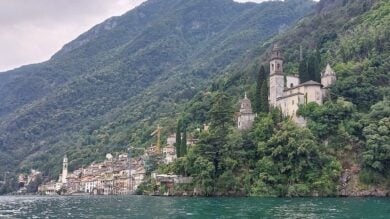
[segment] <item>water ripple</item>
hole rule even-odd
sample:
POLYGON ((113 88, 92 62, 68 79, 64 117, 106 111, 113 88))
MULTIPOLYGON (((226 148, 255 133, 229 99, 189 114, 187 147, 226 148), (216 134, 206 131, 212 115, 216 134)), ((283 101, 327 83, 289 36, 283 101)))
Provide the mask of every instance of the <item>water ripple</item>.
POLYGON ((289 218, 293 219, 298 218, 390 218, 390 199, 382 198, 299 198, 293 199, 271 198, 213 198, 161 197, 129 196, 68 197, 20 196, 0 196, 0 218, 96 218, 100 219, 121 218, 224 218, 289 218))

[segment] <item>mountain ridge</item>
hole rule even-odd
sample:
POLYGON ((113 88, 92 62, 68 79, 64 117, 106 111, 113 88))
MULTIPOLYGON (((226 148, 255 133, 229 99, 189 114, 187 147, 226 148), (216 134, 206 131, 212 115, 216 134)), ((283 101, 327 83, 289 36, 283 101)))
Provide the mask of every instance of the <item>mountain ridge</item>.
POLYGON ((156 0, 145 3, 122 16, 110 19, 93 28, 85 34, 103 28, 104 33, 98 31, 99 37, 84 42, 86 34, 64 46, 64 50, 57 53, 49 61, 20 68, 0 75, 0 147, 1 173, 6 168, 13 171, 26 171, 30 168, 38 168, 51 178, 55 177, 60 167, 56 161, 66 153, 71 160, 70 168, 89 163, 96 159, 100 159, 107 152, 124 150, 129 143, 139 146, 148 145, 151 141, 149 134, 157 122, 165 123, 168 130, 173 127, 175 118, 188 100, 232 63, 239 61, 252 46, 267 39, 279 31, 280 26, 288 25, 310 12, 314 3, 308 0, 291 0, 283 2, 270 2, 259 4, 241 4, 228 0, 221 0, 221 5, 213 1, 186 1, 178 0, 162 1, 156 0), (165 14, 153 13, 160 10, 166 10, 165 14), (133 27, 141 18, 146 20, 133 27), (144 15, 138 16, 141 11, 144 15))

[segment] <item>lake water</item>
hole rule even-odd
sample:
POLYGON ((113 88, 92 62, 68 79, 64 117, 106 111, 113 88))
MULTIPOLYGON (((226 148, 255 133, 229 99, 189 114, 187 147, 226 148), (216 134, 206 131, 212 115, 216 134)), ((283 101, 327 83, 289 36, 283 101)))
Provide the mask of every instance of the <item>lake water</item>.
POLYGON ((285 198, 201 198, 167 197, 128 196, 92 197, 40 197, 32 196, 24 197, 0 196, 0 218, 100 218, 104 219, 115 218, 228 218, 386 218, 390 218, 390 199, 386 198, 295 198, 291 199, 285 198))

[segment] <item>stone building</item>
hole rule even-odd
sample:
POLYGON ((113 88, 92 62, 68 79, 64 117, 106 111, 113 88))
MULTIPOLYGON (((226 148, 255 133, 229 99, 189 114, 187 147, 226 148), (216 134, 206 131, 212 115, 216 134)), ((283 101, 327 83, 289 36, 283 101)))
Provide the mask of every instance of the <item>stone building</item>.
POLYGON ((251 102, 245 93, 244 100, 243 98, 240 102, 240 109, 237 118, 237 128, 240 130, 247 130, 251 128, 253 123, 256 116, 256 115, 252 110, 251 102))
POLYGON ((323 103, 323 99, 327 94, 327 88, 336 82, 336 75, 328 63, 325 72, 321 74, 321 83, 311 80, 303 83, 302 84, 297 76, 285 76, 283 70, 283 59, 280 48, 275 44, 272 50, 270 63, 269 94, 269 100, 270 106, 280 108, 282 112, 285 116, 290 116, 297 124, 304 125, 305 123, 304 119, 296 115, 299 105, 314 102, 320 105, 323 103))
POLYGON ((62 175, 62 181, 60 181, 64 184, 68 183, 67 182, 68 170, 68 159, 66 155, 65 155, 63 159, 63 168, 62 173, 61 177, 62 175))

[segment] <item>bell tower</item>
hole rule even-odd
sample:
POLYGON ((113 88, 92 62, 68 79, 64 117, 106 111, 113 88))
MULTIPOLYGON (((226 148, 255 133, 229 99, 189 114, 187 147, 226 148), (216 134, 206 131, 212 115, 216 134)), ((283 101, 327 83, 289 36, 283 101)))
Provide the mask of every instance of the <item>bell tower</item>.
POLYGON ((65 155, 63 159, 63 163, 62 178, 61 176, 62 183, 65 183, 63 184, 67 183, 68 166, 68 159, 66 155, 65 155))
POLYGON ((274 44, 272 50, 271 58, 270 63, 270 77, 269 82, 270 86, 269 93, 269 102, 271 106, 276 107, 277 107, 277 98, 283 96, 284 84, 283 62, 283 56, 282 58, 280 47, 276 44, 274 44))

